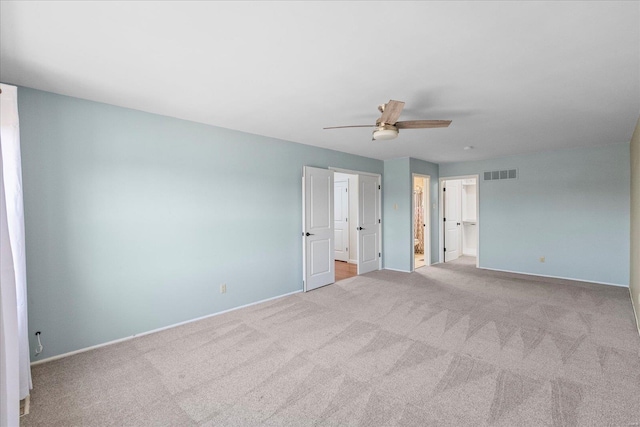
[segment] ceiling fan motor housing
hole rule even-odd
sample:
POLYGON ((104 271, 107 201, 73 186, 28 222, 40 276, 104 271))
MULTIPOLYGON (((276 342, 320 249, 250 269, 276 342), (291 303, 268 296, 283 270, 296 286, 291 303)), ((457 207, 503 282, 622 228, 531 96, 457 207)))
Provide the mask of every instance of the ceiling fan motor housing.
POLYGON ((376 128, 373 133, 373 140, 388 140, 393 139, 397 137, 399 132, 396 126, 386 124, 382 124, 376 128))

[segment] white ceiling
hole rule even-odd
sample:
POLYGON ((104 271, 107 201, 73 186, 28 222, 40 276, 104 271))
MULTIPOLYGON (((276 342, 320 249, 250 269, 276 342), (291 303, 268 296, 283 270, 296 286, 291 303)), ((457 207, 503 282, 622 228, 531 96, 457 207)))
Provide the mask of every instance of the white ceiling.
POLYGON ((0 81, 248 132, 383 159, 409 156, 439 163, 489 158, 552 149, 628 142, 640 112, 640 2, 151 2, 2 2, 0 13, 0 81), (371 128, 322 130, 326 125, 373 124, 378 116, 377 105, 392 99, 407 102, 401 119, 453 119, 448 129, 402 130, 397 140, 371 141, 371 128), (470 144, 475 150, 462 150, 470 144))

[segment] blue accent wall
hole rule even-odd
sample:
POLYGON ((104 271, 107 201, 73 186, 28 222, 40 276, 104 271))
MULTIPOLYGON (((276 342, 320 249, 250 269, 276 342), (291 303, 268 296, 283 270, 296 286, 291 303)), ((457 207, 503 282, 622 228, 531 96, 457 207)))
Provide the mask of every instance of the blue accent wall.
POLYGON ((630 146, 627 142, 592 148, 585 148, 546 152, 482 161, 445 164, 440 164, 440 177, 446 177, 479 174, 480 211, 479 215, 480 253, 479 262, 481 267, 607 283, 628 286, 629 282, 630 208, 630 146), (518 168, 518 178, 513 180, 483 181, 482 172, 518 168), (539 260, 541 255, 547 258, 543 264, 539 260))
POLYGON ((402 158, 384 161, 383 188, 383 268, 405 271, 410 271, 411 265, 410 253, 411 221, 411 195, 410 158, 402 158))
POLYGON ((30 338, 40 329, 45 347, 41 359, 125 337, 302 289, 302 213, 301 178, 303 166, 334 167, 383 174, 382 161, 54 94, 26 88, 19 88, 27 257, 30 338), (227 283, 227 294, 219 294, 220 284, 227 283))

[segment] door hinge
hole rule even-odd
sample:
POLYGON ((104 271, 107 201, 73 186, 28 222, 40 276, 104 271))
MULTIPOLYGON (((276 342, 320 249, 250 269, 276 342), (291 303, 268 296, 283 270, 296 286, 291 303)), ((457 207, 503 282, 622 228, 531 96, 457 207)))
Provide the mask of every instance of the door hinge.
POLYGON ((348 251, 348 247, 344 249, 346 250, 344 251, 348 251))
POLYGON ((446 252, 446 248, 444 248, 444 252, 446 252))
POLYGON ((379 251, 379 257, 381 257, 381 253, 379 251))
POLYGON ((346 187, 345 192, 348 192, 348 189, 346 187))
POLYGON ((446 192, 446 188, 443 188, 443 192, 446 192))
POLYGON ((378 184, 378 189, 381 190, 381 186, 379 185, 378 184))
POLYGON ((446 222, 446 218, 443 218, 443 222, 446 222))
POLYGON ((381 223, 381 219, 379 219, 378 223, 379 221, 379 225, 381 223))

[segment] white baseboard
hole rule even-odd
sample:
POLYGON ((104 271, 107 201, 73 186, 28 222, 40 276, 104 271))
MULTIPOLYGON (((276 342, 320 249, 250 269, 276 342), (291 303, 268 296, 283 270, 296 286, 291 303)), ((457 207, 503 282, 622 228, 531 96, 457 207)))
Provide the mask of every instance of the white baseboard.
POLYGON ((636 325, 638 330, 639 336, 640 334, 640 317, 637 315, 639 314, 636 308, 635 302, 633 296, 631 292, 631 288, 629 287, 630 296, 635 317, 636 321, 636 325))
POLYGON ((350 258, 347 262, 351 264, 357 264, 357 260, 351 259, 350 258))
POLYGON ((577 278, 566 277, 549 275, 535 274, 516 271, 506 270, 500 269, 490 268, 479 266, 478 268, 486 270, 496 271, 510 273, 520 274, 530 276, 550 278, 583 282, 610 286, 623 287, 628 288, 627 285, 605 282, 601 282, 588 280, 577 278))
POLYGON ((411 271, 404 270, 391 268, 387 267, 385 267, 382 269, 393 271, 407 273, 411 273, 411 271))
POLYGON ((88 351, 126 341, 139 337, 151 334, 173 328, 198 321, 248 307, 288 296, 302 292, 302 290, 299 290, 254 302, 215 313, 163 327, 115 340, 58 355, 33 362, 29 365, 33 366, 52 361, 88 351))

